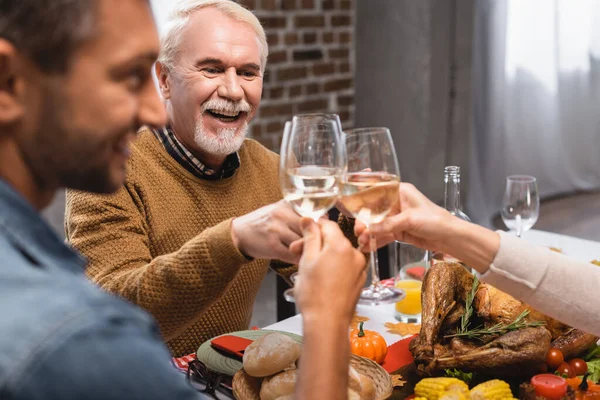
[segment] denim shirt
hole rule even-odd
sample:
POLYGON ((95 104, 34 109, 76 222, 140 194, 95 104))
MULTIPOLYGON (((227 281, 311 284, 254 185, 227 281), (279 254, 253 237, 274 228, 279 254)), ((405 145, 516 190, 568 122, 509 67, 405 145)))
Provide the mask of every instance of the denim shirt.
POLYGON ((170 355, 162 341, 156 324, 149 315, 125 301, 101 290, 86 280, 84 273, 86 261, 62 242, 31 205, 4 181, 0 178, 0 400, 65 400, 96 399, 101 400, 198 399, 199 395, 185 381, 184 377, 170 365, 170 355))

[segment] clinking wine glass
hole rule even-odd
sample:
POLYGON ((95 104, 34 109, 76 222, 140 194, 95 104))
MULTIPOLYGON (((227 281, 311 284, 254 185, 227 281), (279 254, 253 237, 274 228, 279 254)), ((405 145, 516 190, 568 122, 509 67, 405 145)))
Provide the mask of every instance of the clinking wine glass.
MULTIPOLYGON (((280 177, 282 191, 285 199, 300 216, 312 218, 315 222, 324 216, 335 204, 340 194, 340 180, 345 168, 345 151, 339 117, 335 114, 306 114, 294 116, 292 121, 286 122, 284 132, 280 154, 280 177)), ((284 292, 284 297, 287 301, 294 302, 293 289, 289 289, 284 292)), ((293 283, 298 274, 294 274, 291 278, 293 283)))
MULTIPOLYGON (((345 140, 347 163, 347 168, 343 178, 341 203, 343 207, 357 219, 368 227, 372 224, 381 222, 398 202, 399 197, 400 172, 391 134, 387 128, 359 128, 345 131, 345 140)), ((398 301, 404 297, 404 293, 401 289, 384 287, 380 284, 376 240, 371 234, 370 243, 370 264, 371 284, 361 292, 359 303, 366 304, 392 303, 398 301)))
POLYGON ((501 213, 502 219, 506 226, 511 230, 516 231, 517 237, 521 237, 522 233, 532 228, 536 222, 539 216, 540 201, 539 196, 536 178, 532 176, 522 175, 513 175, 506 178, 506 187, 503 200, 503 205, 501 213))
POLYGON ((280 154, 280 174, 281 186, 284 197, 299 215, 311 218, 316 221, 323 216, 335 205, 340 193, 340 179, 345 167, 345 160, 340 121, 338 116, 334 114, 307 114, 294 116, 291 122, 286 123, 280 154))

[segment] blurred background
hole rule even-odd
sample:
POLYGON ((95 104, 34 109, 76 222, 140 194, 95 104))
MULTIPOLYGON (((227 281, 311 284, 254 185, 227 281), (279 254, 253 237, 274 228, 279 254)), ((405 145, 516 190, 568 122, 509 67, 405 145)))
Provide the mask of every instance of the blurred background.
MULTIPOLYGON (((443 168, 448 164, 462 167, 461 197, 464 210, 474 222, 490 227, 504 228, 499 216, 506 175, 523 174, 536 176, 542 200, 540 218, 534 228, 600 241, 600 29, 600 1, 592 0, 238 0, 242 4, 254 11, 265 27, 271 49, 265 77, 262 104, 251 128, 251 136, 275 151, 279 149, 283 125, 295 113, 334 112, 339 114, 345 128, 363 126, 385 126, 390 128, 395 142, 403 180, 414 184, 433 200, 442 204, 444 196, 443 168)), ((266 291, 259 296, 261 314, 253 322, 262 327, 274 319, 273 284, 267 282, 266 291)), ((61 193, 45 214, 58 232, 62 232, 64 197, 61 193)), ((151 0, 161 32, 174 0, 151 0)))

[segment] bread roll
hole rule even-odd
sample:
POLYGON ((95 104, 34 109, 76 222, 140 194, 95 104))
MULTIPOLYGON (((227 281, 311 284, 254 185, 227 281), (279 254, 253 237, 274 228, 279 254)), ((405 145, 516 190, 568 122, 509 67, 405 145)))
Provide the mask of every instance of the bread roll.
POLYGON ((348 389, 348 400, 361 400, 361 398, 359 394, 355 391, 351 389, 348 389))
POLYGON ((359 393, 362 400, 374 400, 376 395, 376 394, 372 379, 365 375, 360 374, 360 383, 361 389, 359 393))
POLYGON ((358 393, 360 393, 362 388, 360 378, 361 380, 361 375, 351 366, 349 366, 349 373, 348 388, 358 393))
POLYGON ((247 374, 256 377, 264 377, 272 375, 281 371, 297 361, 300 355, 301 350, 301 346, 288 336, 274 332, 265 335, 256 340, 246 348, 243 357, 243 367, 247 374))
POLYGON ((293 395, 287 395, 285 396, 279 397, 275 400, 295 400, 295 396, 293 395))
POLYGON ((285 371, 271 377, 265 378, 263 381, 260 392, 260 400, 275 400, 280 397, 293 395, 296 388, 297 370, 288 370, 290 371, 285 371))

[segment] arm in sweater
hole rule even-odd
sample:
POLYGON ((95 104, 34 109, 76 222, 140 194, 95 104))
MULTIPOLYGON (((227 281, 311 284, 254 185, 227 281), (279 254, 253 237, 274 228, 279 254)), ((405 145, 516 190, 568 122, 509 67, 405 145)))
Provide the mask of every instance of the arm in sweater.
POLYGON ((581 262, 545 248, 532 245, 524 241, 500 231, 500 248, 487 272, 482 275, 482 280, 525 302, 534 308, 566 324, 600 336, 600 320, 595 317, 595 312, 600 309, 600 298, 597 294, 600 283, 600 268, 590 263, 581 262))
POLYGON ((144 215, 144 210, 135 194, 124 187, 111 197, 71 191, 67 193, 66 232, 68 240, 91 261, 86 274, 105 290, 119 295, 149 311, 159 323, 162 334, 167 341, 180 334, 223 293, 242 265, 249 260, 234 247, 231 236, 231 220, 227 220, 213 227, 206 229, 174 252, 153 258, 150 251, 149 232, 144 215))

